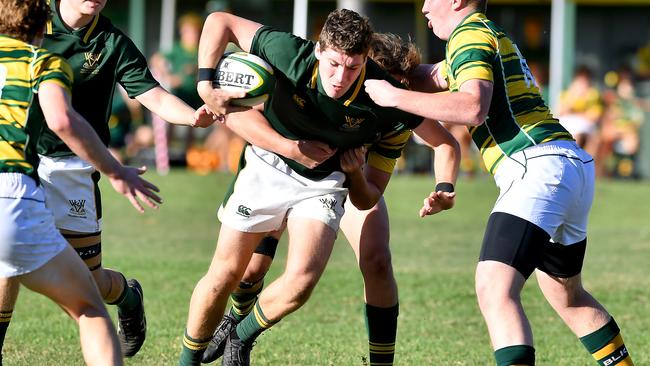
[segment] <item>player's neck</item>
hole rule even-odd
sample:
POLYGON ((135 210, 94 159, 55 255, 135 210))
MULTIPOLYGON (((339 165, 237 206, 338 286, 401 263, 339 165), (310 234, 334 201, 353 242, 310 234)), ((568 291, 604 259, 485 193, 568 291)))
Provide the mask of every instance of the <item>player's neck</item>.
POLYGON ((75 30, 84 27, 90 23, 93 19, 95 15, 82 14, 75 10, 65 6, 61 6, 61 3, 59 3, 59 13, 65 25, 75 30))

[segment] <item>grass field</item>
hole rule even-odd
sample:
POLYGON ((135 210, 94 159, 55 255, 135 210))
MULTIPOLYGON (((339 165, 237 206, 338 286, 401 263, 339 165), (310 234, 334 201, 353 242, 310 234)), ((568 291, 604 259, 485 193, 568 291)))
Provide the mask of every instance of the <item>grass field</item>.
MULTIPOLYGON (((496 190, 490 178, 459 182, 457 206, 451 211, 424 219, 416 217, 420 202, 432 185, 431 178, 395 176, 386 194, 391 219, 393 262, 400 290, 400 313, 396 365, 493 365, 492 353, 473 290, 473 273, 488 213, 496 196, 496 190)), ((213 252, 219 225, 214 214, 231 177, 227 175, 200 176, 174 170, 168 177, 149 176, 162 190, 165 202, 160 211, 138 215, 103 182, 105 224, 103 238, 104 265, 122 270, 127 276, 138 278, 143 285, 149 328, 146 344, 137 356, 127 361, 127 365, 175 365, 186 318, 190 295, 196 282, 207 268, 213 252)), ((586 286, 615 316, 637 365, 650 365, 650 267, 650 184, 600 181, 597 185, 596 199, 591 217, 590 236, 584 273, 586 286)), ((252 355, 254 365, 330 365, 361 366, 368 350, 363 317, 362 281, 351 250, 341 235, 322 280, 307 304, 260 337, 252 355)), ((50 301, 23 289, 10 326, 4 350, 4 365, 82 365, 75 324, 50 301)), ((535 333, 538 365, 595 365, 587 353, 545 302, 534 281, 530 281, 524 292, 524 302, 535 333)), ((282 241, 270 277, 274 277, 283 269, 286 246, 282 241)))

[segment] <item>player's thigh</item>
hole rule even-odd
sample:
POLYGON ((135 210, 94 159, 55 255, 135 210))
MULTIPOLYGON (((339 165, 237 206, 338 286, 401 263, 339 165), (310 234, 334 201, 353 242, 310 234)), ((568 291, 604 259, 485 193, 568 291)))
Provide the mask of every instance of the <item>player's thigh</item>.
POLYGON ((89 271, 74 250, 68 246, 50 261, 35 271, 19 276, 21 283, 32 290, 48 297, 64 308, 67 312, 74 316, 80 315, 80 312, 90 306, 97 309, 105 309, 99 293, 89 271))
POLYGON ((321 221, 310 218, 300 217, 290 217, 288 223, 289 243, 285 273, 290 276, 296 276, 310 282, 316 282, 325 268, 331 254, 336 237, 336 232, 329 226, 321 221))
POLYGON ((503 212, 493 212, 489 217, 483 240, 479 261, 496 261, 515 268, 524 278, 528 278, 539 264, 550 237, 548 233, 538 226, 522 218, 503 212))
POLYGON ((340 227, 358 259, 364 251, 384 251, 388 249, 389 239, 390 235, 389 230, 389 219, 386 204, 382 196, 375 206, 368 210, 360 210, 355 207, 348 200, 345 205, 345 213, 341 221, 340 227))
POLYGON ((235 273, 240 279, 247 266, 256 247, 260 241, 266 234, 263 232, 244 232, 226 225, 222 225, 220 230, 216 248, 209 269, 209 273, 217 273, 225 271, 235 273))
POLYGON ((101 268, 102 262, 102 241, 101 232, 81 232, 63 229, 59 229, 62 235, 77 253, 87 266, 91 272, 95 271, 101 268))

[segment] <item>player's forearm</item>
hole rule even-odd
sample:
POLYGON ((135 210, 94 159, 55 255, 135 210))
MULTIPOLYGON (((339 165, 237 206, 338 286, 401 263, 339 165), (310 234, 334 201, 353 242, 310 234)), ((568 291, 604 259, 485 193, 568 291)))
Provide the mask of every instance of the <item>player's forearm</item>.
POLYGON ((448 123, 474 126, 483 123, 484 119, 481 119, 480 104, 475 96, 468 93, 460 92, 448 93, 450 92, 427 93, 405 90, 396 88, 393 97, 393 105, 400 109, 423 117, 448 123))
POLYGON ((434 160, 434 173, 436 182, 439 183, 443 182, 455 184, 457 179, 460 161, 460 149, 457 143, 453 145, 444 144, 434 148, 435 153, 434 160))
POLYGON ((90 124, 72 108, 67 91, 57 83, 43 83, 39 90, 39 102, 48 127, 61 138, 64 143, 78 156, 94 165, 101 172, 112 177, 118 175, 122 168, 121 164, 112 156, 90 124))
POLYGON ((195 110, 180 99, 159 86, 158 86, 136 97, 136 99, 146 108, 166 121, 174 124, 191 126, 194 122, 194 114, 195 110))
POLYGON ((227 127, 251 144, 280 155, 291 158, 290 150, 294 148, 295 142, 286 138, 273 129, 261 113, 255 110, 241 112, 231 113, 227 115, 226 120, 227 127))
POLYGON ((369 184, 364 175, 362 170, 357 170, 356 172, 346 173, 346 175, 348 182, 349 198, 353 205, 360 210, 366 210, 372 208, 378 201, 382 193, 377 187, 372 184, 369 184))
POLYGON ((448 90, 448 85, 445 79, 441 75, 441 71, 442 63, 435 64, 419 64, 408 77, 410 89, 425 92, 436 92, 448 90))

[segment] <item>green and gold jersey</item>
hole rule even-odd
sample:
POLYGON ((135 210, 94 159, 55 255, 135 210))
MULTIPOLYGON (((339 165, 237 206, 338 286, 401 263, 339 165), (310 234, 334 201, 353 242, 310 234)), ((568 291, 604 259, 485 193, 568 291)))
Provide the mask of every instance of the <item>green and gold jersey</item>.
POLYGON ((40 85, 46 82, 55 82, 69 91, 73 76, 70 67, 62 58, 47 51, 24 42, 0 34, 0 172, 19 172, 30 176, 38 182, 37 168, 38 164, 38 156, 36 150, 36 146, 44 124, 44 119, 27 121, 31 105, 40 111, 37 98, 40 85))
MULTIPOLYGON (((365 79, 385 79, 397 86, 403 87, 370 59, 346 95, 338 99, 329 98, 322 87, 318 70, 318 61, 314 53, 315 43, 294 36, 288 33, 277 31, 269 27, 262 27, 257 32, 252 42, 251 53, 258 55, 272 65, 277 79, 275 89, 266 104, 264 114, 275 130, 285 137, 293 140, 304 139, 316 140, 327 143, 332 147, 338 148, 339 152, 364 145, 368 147, 368 164, 383 171, 391 173, 397 159, 400 155, 411 133, 410 129, 414 128, 421 122, 422 118, 396 109, 380 107, 373 102, 362 87, 365 79)), ((301 175, 314 179, 325 177, 333 171, 340 171, 339 154, 335 155, 314 169, 307 168, 290 159, 284 158, 285 162, 301 175)))
MULTIPOLYGON (((47 25, 46 33, 42 47, 65 58, 71 66, 74 73, 74 83, 72 87, 72 105, 92 126, 104 143, 108 144, 110 137, 108 123, 111 111, 112 100, 116 83, 121 83, 131 99, 159 85, 149 71, 146 59, 129 38, 111 24, 110 20, 101 15, 96 16, 87 26, 73 31, 63 23, 54 1, 52 3, 53 19, 47 25)), ((53 133, 46 128, 38 147, 39 154, 50 156, 58 156, 73 155, 68 147, 53 133)), ((29 118, 43 118, 37 112, 29 118)))
POLYGON ((470 127, 469 131, 481 154, 487 168, 493 175, 502 159, 533 145, 555 140, 573 140, 571 134, 565 130, 553 116, 543 100, 535 81, 523 57, 517 47, 504 33, 500 28, 480 13, 473 13, 463 20, 451 34, 446 46, 445 70, 450 92, 456 92, 464 82, 473 79, 487 80, 493 82, 493 94, 489 112, 486 121, 479 126, 470 127))

